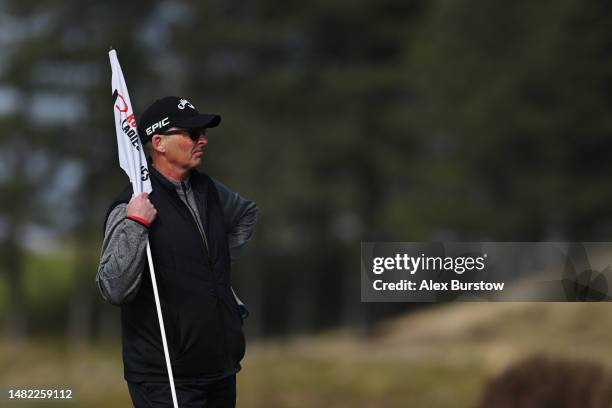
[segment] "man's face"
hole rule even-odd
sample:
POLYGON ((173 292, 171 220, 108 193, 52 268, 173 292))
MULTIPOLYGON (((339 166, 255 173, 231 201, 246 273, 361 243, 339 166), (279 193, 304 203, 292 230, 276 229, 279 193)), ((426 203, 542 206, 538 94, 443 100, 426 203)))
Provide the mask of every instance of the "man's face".
POLYGON ((203 128, 197 140, 193 140, 190 136, 188 131, 176 128, 171 128, 164 133, 177 132, 171 135, 162 136, 160 141, 163 145, 164 151, 164 155, 168 163, 176 167, 187 170, 195 168, 203 161, 204 150, 208 143, 208 139, 203 128))

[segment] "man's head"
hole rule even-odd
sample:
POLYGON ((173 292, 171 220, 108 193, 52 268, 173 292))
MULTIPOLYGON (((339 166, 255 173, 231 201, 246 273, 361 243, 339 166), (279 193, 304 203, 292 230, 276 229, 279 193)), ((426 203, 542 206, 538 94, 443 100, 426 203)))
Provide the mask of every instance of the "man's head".
POLYGON ((151 155, 155 166, 162 164, 179 169, 188 170, 196 167, 201 163, 204 149, 208 142, 205 129, 218 126, 221 120, 221 116, 214 114, 200 114, 190 102, 185 99, 174 96, 169 96, 157 100, 142 114, 138 129, 143 145, 151 142, 151 155))

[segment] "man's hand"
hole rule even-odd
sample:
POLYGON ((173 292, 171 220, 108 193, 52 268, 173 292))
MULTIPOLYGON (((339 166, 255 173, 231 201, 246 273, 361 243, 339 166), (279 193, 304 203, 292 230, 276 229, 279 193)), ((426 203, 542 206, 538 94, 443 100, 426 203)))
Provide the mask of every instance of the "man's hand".
POLYGON ((148 198, 148 193, 142 192, 132 197, 127 206, 126 211, 128 217, 136 217, 144 220, 150 225, 156 217, 157 211, 151 202, 148 198))

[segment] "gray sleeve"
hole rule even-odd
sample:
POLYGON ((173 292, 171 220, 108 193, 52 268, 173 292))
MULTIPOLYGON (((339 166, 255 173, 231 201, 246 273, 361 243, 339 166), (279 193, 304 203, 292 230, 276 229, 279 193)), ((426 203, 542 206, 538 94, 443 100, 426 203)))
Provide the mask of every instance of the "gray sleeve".
POLYGON ((256 203, 241 196, 217 180, 213 179, 219 194, 221 205, 223 209, 225 224, 228 231, 231 260, 234 261, 239 257, 245 245, 250 239, 254 231, 255 225, 257 221, 257 213, 258 211, 256 203))
POLYGON ((132 299, 139 289, 146 260, 146 245, 148 237, 148 231, 146 227, 134 221, 125 218, 127 204, 120 204, 112 210, 108 217, 105 232, 100 262, 96 277, 96 283, 103 298, 108 302, 115 305, 119 305, 132 299))

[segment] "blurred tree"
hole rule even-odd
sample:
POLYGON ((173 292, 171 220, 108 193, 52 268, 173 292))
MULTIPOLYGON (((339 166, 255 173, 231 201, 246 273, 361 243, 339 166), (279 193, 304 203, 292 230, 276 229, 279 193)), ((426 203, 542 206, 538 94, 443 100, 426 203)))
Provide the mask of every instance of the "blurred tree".
MULTIPOLYGON (((9 226, 5 235, 7 255, 2 257, 8 277, 10 303, 7 324, 10 332, 24 332, 25 314, 22 261, 24 244, 28 241, 21 231, 33 225, 43 225, 54 230, 56 239, 67 242, 77 254, 73 298, 57 301, 68 308, 67 321, 56 323, 55 328, 67 328, 69 337, 79 343, 87 340, 93 332, 95 297, 97 292, 93 283, 99 254, 104 213, 112 197, 128 181, 118 167, 111 100, 110 73, 106 52, 111 44, 123 48, 122 62, 135 68, 142 58, 132 40, 139 26, 125 30, 125 18, 117 18, 116 10, 137 16, 139 7, 118 2, 84 6, 76 1, 31 3, 11 2, 7 19, 17 27, 26 27, 23 35, 15 35, 2 75, 3 85, 16 93, 19 104, 0 118, 12 132, 3 134, 2 153, 11 158, 3 168, 5 172, 0 183, 3 199, 0 211, 9 226)), ((100 314, 102 327, 117 326, 116 310, 103 307, 100 314)), ((133 81, 133 89, 138 89, 138 81, 133 81)), ((147 79, 146 72, 136 78, 147 79)))
POLYGON ((75 1, 9 1, 0 22, 0 122, 7 130, 0 135, 0 267, 10 295, 7 332, 23 334, 28 318, 28 307, 22 280, 24 259, 33 226, 46 228, 76 253, 73 299, 58 299, 56 308, 67 307, 67 321, 56 324, 79 343, 94 333, 116 335, 118 311, 100 300, 93 282, 101 243, 103 218, 108 204, 128 181, 118 166, 110 94, 110 70, 106 53, 110 44, 117 48, 137 114, 160 95, 177 94, 190 98, 200 110, 222 113, 223 125, 213 131, 204 170, 260 205, 260 222, 253 242, 235 268, 234 283, 253 313, 246 328, 257 334, 299 333, 342 324, 358 324, 370 332, 372 322, 410 306, 398 304, 363 305, 359 300, 359 241, 605 239, 611 219, 607 210, 612 188, 606 181, 610 98, 609 5, 602 1, 586 3, 572 0, 499 4, 476 0, 357 0, 317 0, 313 2, 180 1, 82 4, 75 1))
POLYGON ((535 240, 555 239, 582 240, 605 239, 610 219, 608 204, 612 198, 612 185, 604 181, 611 168, 604 155, 612 146, 609 134, 611 129, 609 84, 612 77, 608 18, 611 10, 606 2, 582 2, 574 0, 534 2, 522 1, 501 7, 488 1, 438 1, 430 14, 411 57, 417 86, 419 103, 410 118, 418 125, 418 137, 423 153, 418 164, 424 170, 420 188, 431 193, 422 197, 433 205, 428 208, 418 199, 413 201, 414 209, 422 221, 460 232, 460 239, 535 240))

